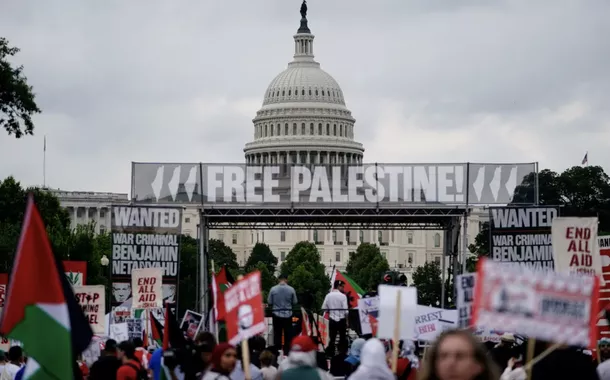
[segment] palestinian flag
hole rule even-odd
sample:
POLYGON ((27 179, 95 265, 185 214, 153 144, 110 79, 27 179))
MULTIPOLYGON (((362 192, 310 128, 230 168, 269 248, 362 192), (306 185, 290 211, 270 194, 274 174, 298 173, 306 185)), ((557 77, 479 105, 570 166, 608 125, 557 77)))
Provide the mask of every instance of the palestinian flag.
POLYGON ((358 301, 365 293, 363 289, 354 281, 344 273, 340 272, 340 271, 335 269, 335 270, 331 279, 331 288, 336 280, 342 280, 345 284, 345 294, 347 295, 349 303, 349 308, 353 309, 358 307, 358 301))
POLYGON ((186 340, 183 333, 178 324, 177 319, 175 315, 171 310, 170 306, 166 304, 165 311, 165 319, 163 333, 163 350, 167 350, 169 348, 178 349, 186 347, 186 340))
POLYGON ((28 360, 25 379, 38 380, 63 380, 74 379, 79 370, 75 360, 88 346, 93 336, 90 326, 77 302, 71 286, 68 281, 61 261, 56 259, 52 252, 43 221, 34 203, 32 196, 29 197, 22 232, 15 256, 3 314, 0 323, 0 334, 7 337, 20 341, 31 360, 28 360))
POLYGON ((213 288, 214 306, 216 310, 216 321, 224 321, 226 314, 225 306, 224 297, 221 296, 235 281, 230 273, 226 267, 222 267, 218 273, 214 275, 213 288))
POLYGON ((156 342, 158 347, 162 347, 163 341, 163 335, 164 327, 154 316, 152 312, 149 312, 149 314, 151 325, 151 339, 155 342, 156 342))

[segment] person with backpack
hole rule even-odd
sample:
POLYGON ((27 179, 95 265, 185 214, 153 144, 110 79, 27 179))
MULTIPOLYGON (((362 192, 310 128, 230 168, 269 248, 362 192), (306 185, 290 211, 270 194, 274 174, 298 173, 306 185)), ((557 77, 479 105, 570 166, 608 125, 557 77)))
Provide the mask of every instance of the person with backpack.
POLYGON ((122 364, 117 371, 117 380, 148 380, 148 374, 140 362, 135 355, 135 345, 129 341, 124 341, 118 345, 118 357, 121 361, 122 364))

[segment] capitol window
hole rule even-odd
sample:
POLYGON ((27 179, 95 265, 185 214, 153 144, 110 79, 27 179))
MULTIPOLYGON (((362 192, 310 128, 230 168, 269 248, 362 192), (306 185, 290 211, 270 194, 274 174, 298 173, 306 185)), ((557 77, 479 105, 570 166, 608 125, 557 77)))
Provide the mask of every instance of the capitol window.
POLYGON ((323 127, 321 123, 319 123, 318 128, 318 135, 322 135, 322 129, 323 127))
POLYGON ((407 243, 409 244, 413 244, 413 233, 409 232, 407 235, 407 243))
POLYGON ((317 88, 315 91, 315 95, 318 96, 319 94, 317 88))
POLYGON ((285 126, 285 130, 284 134, 286 135, 290 134, 288 133, 289 129, 288 122, 287 124, 286 122, 285 126))
POLYGON ((280 240, 281 242, 285 242, 286 240, 286 235, 285 231, 281 231, 280 234, 280 240))
POLYGON ((296 135, 297 135, 297 124, 295 123, 293 123, 293 133, 291 134, 296 135))
POLYGON ((305 123, 302 123, 301 130, 301 135, 305 135, 305 123))
POLYGON ((305 91, 303 88, 302 93, 303 97, 305 95, 305 91))
POLYGON ((324 95, 325 97, 325 91, 323 90, 321 92, 323 97, 324 95))
POLYGON ((326 124, 326 135, 330 135, 330 125, 328 124, 326 124))
POLYGON ((309 90, 309 96, 313 95, 312 94, 312 92, 310 88, 309 90))
POLYGON ((272 124, 270 127, 270 136, 274 136, 274 127, 272 124))
POLYGON ((310 125, 310 135, 314 135, 314 125, 312 122, 310 125))
POLYGON ((434 247, 439 248, 441 244, 441 238, 439 233, 436 233, 434 236, 434 247))
POLYGON ((336 136, 337 136, 337 127, 335 123, 333 126, 333 135, 336 136))
POLYGON ((282 90, 282 96, 285 96, 285 90, 282 90))
POLYGON ((291 96, 291 90, 288 91, 288 96, 291 96))

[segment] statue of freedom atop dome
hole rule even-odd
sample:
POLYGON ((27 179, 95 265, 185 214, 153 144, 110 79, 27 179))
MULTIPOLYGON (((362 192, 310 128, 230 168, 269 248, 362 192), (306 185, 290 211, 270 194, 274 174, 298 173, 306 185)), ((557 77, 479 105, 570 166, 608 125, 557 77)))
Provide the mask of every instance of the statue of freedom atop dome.
POLYGON ((303 0, 303 2, 300 9, 300 13, 303 19, 306 19, 307 13, 307 7, 306 0, 303 0))

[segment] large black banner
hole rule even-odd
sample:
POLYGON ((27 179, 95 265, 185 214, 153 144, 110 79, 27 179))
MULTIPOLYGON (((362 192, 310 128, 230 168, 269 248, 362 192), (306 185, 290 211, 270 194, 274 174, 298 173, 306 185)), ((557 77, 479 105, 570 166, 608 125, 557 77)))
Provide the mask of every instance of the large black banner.
POLYGON ((162 288, 164 303, 177 304, 180 249, 180 238, 182 227, 182 208, 139 206, 112 206, 112 248, 111 263, 112 285, 112 305, 115 313, 113 322, 119 322, 130 315, 131 285, 131 273, 133 269, 156 267, 163 269, 163 283, 162 288))
POLYGON ((559 207, 545 206, 533 207, 490 207, 490 257, 495 261, 517 264, 539 270, 546 270, 553 271, 554 267, 551 232, 552 220, 559 215, 559 207))

